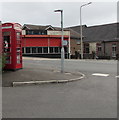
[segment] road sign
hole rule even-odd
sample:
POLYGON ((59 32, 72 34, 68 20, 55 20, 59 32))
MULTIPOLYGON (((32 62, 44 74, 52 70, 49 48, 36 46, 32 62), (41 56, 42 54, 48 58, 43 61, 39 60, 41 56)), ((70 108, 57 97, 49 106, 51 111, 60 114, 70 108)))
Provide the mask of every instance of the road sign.
POLYGON ((67 40, 63 40, 63 46, 67 46, 68 45, 68 41, 67 40))

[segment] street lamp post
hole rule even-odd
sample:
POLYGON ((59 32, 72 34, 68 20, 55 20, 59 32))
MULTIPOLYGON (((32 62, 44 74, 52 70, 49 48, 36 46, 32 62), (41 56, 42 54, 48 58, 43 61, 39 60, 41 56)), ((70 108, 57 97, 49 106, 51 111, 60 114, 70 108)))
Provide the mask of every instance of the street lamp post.
POLYGON ((64 52, 63 39, 64 39, 63 32, 63 10, 56 10, 53 12, 61 12, 61 34, 62 32, 61 43, 62 47, 61 48, 61 73, 64 73, 64 52))
POLYGON ((80 30, 81 42, 81 59, 83 59, 83 45, 82 32, 82 7, 86 6, 92 3, 93 2, 88 2, 90 3, 84 4, 81 6, 80 7, 80 30))

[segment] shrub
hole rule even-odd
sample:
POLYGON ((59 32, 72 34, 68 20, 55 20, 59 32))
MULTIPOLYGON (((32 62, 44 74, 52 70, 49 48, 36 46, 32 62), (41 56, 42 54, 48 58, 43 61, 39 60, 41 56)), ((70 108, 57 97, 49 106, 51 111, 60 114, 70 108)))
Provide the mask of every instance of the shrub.
POLYGON ((6 62, 6 54, 2 53, 4 54, 0 55, 0 70, 3 70, 5 66, 6 62))

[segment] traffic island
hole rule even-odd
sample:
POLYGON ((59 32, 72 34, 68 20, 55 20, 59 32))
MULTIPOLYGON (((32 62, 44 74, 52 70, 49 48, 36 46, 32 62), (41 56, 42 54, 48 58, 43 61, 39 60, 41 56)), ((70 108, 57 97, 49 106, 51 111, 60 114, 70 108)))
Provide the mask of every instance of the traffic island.
POLYGON ((53 70, 43 69, 42 70, 39 68, 32 68, 32 69, 28 67, 27 67, 23 69, 20 69, 22 70, 11 72, 13 71, 5 71, 3 74, 2 86, 5 87, 12 87, 21 86, 38 85, 42 84, 55 83, 65 83, 74 81, 79 80, 83 78, 84 78, 84 74, 80 73, 81 72, 75 73, 71 73, 67 72, 63 73, 60 73, 60 71, 53 70))

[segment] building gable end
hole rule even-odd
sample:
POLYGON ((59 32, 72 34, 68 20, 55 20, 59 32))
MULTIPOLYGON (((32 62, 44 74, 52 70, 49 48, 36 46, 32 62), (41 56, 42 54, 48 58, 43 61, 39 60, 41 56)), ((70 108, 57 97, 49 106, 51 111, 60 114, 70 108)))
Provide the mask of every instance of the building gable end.
POLYGON ((54 29, 50 24, 49 26, 44 29, 46 30, 51 29, 49 30, 54 30, 54 29))

